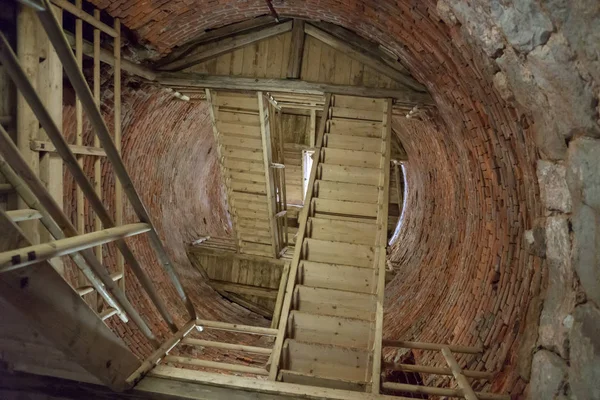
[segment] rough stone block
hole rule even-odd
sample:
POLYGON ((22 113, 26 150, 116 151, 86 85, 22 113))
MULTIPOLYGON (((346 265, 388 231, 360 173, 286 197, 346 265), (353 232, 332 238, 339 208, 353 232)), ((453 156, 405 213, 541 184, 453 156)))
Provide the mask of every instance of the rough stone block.
POLYGON ((600 215, 587 205, 583 204, 577 208, 573 216, 573 230, 574 234, 573 249, 573 263, 579 279, 588 299, 589 299, 600 305, 600 215))
POLYGON ((565 382, 567 370, 566 362, 561 358, 552 352, 545 350, 539 350, 533 357, 530 387, 530 398, 533 400, 553 400, 558 398, 562 393, 565 382))
POLYGON ((549 17, 543 13, 537 1, 531 0, 514 0, 501 2, 497 0, 492 1, 491 12, 492 17, 504 33, 508 41, 513 47, 521 52, 528 52, 540 45, 546 43, 553 29, 552 23, 549 17))
POLYGON ((600 310, 589 303, 576 308, 573 314, 574 318, 574 322, 570 334, 571 355, 570 359, 569 378, 572 394, 572 398, 576 400, 600 400, 600 310))
POLYGON ((600 140, 582 137, 572 141, 569 146, 569 154, 567 177, 567 183, 573 194, 575 202, 582 202, 600 212, 600 140))
POLYGON ((565 213, 571 212, 571 198, 566 179, 566 169, 564 166, 551 162, 543 160, 538 160, 537 167, 537 174, 542 200, 547 211, 559 211, 565 213))
POLYGON ((567 339, 568 330, 564 323, 565 319, 574 308, 576 295, 573 286, 573 275, 571 263, 571 242, 569 236, 568 222, 566 217, 551 217, 547 219, 546 230, 547 259, 548 273, 548 285, 545 299, 540 319, 540 323, 538 345, 553 350, 565 358, 569 357, 567 339))

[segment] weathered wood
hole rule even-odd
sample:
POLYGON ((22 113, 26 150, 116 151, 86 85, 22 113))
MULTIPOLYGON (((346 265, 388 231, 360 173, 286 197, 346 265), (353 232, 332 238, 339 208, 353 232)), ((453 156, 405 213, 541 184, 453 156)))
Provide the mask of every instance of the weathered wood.
POLYGON ((272 319, 271 328, 277 329, 280 321, 285 291, 289 277, 290 266, 289 263, 286 263, 283 268, 280 280, 280 282, 272 319))
POLYGON ((36 210, 30 209, 21 209, 19 210, 6 211, 7 216, 14 222, 18 222, 36 219, 40 219, 42 216, 40 212, 36 210))
POLYGON ((369 54, 360 48, 354 47, 351 43, 341 40, 334 36, 308 23, 305 27, 305 33, 323 42, 337 50, 341 51, 358 61, 391 78, 405 86, 420 92, 426 92, 425 87, 410 76, 402 73, 369 54))
MULTIPOLYGON (((93 34, 93 45, 94 49, 93 62, 93 93, 95 102, 98 107, 101 107, 101 95, 100 91, 101 87, 100 76, 100 29, 94 29, 93 34)), ((95 157, 93 167, 94 177, 93 181, 96 194, 102 201, 102 178, 101 161, 99 157, 95 157)), ((99 262, 103 262, 103 249, 101 244, 93 249, 99 262)), ((102 228, 102 223, 99 216, 95 214, 94 223, 94 229, 99 232, 102 228)), ((110 309, 106 309, 101 316, 103 320, 107 319, 112 312, 110 309)), ((95 148, 100 148, 100 143, 98 137, 94 134, 93 144, 95 148)), ((98 21, 100 21, 100 12, 98 9, 94 9, 94 18, 98 21)), ((97 297, 96 300, 96 309, 101 309, 102 305, 100 301, 101 299, 97 297)))
MULTIPOLYGON (((382 383, 384 389, 412 393, 416 393, 437 396, 443 396, 465 398, 461 389, 453 389, 424 386, 387 382, 382 383)), ((480 400, 509 400, 512 398, 508 395, 503 395, 480 392, 475 392, 476 398, 480 400)))
MULTIPOLYGON (((104 383, 115 390, 122 390, 128 387, 124 379, 140 364, 126 346, 96 315, 78 295, 47 262, 41 262, 22 269, 7 272, 0 275, 0 295, 16 308, 21 310, 31 325, 36 328, 59 349, 104 383)), ((0 230, 3 234, 0 244, 0 252, 29 245, 21 230, 0 211, 0 230)))
POLYGON ((240 294, 260 297, 272 299, 277 299, 277 290, 255 286, 246 285, 222 281, 218 281, 212 280, 209 284, 219 290, 223 290, 229 292, 240 294))
POLYGON ((293 19, 292 38, 292 45, 290 48, 290 56, 287 71, 287 79, 296 79, 300 78, 302 63, 302 59, 304 51, 305 34, 304 30, 305 20, 293 19))
POLYGON ((452 374, 456 380, 460 389, 462 390, 464 398, 467 400, 478 400, 478 398, 462 371, 454 356, 448 347, 444 347, 441 351, 452 372, 452 374))
POLYGON ((242 260, 257 261, 267 263, 264 265, 271 265, 274 267, 286 265, 287 261, 283 260, 275 259, 270 258, 232 252, 225 252, 221 250, 217 250, 199 246, 189 246, 187 250, 190 254, 212 255, 225 258, 234 258, 242 260))
POLYGON ((0 186, 0 194, 6 194, 13 193, 14 191, 14 189, 12 185, 7 183, 1 183, 0 186))
POLYGON ((302 342, 306 342, 347 347, 368 349, 369 345, 369 333, 372 328, 372 324, 368 321, 352 318, 341 317, 326 315, 320 315, 293 310, 290 315, 292 338, 302 342))
POLYGON ((251 353, 260 354, 264 354, 268 355, 272 353, 272 349, 260 347, 235 344, 205 340, 189 338, 185 338, 182 342, 182 344, 187 345, 194 346, 202 348, 204 347, 215 348, 219 349, 241 351, 251 353))
POLYGON ((456 345, 437 344, 431 343, 419 342, 392 340, 384 339, 382 343, 384 347, 405 348, 425 350, 430 350, 441 351, 444 347, 448 347, 451 351, 457 353, 474 354, 478 354, 483 352, 483 347, 476 347, 456 345))
POLYGON ((20 268, 61 256, 66 255, 92 247, 146 232, 150 230, 149 225, 144 223, 136 223, 107 229, 58 240, 48 243, 39 244, 5 252, 0 253, 0 273, 2 273, 20 268))
MULTIPOLYGON (((423 374, 430 374, 452 376, 453 374, 451 368, 443 368, 420 365, 406 364, 390 362, 386 362, 382 365, 387 369, 390 369, 396 371, 411 372, 415 372, 423 374)), ((495 374, 487 372, 470 370, 462 370, 462 373, 467 377, 477 379, 491 380, 495 374)))
POLYGON ((168 356, 164 358, 164 362, 196 366, 199 367, 213 369, 224 370, 243 373, 259 375, 268 375, 268 372, 265 368, 253 367, 243 365, 226 363, 197 359, 189 357, 168 356))
POLYGON ((212 89, 245 90, 252 91, 281 92, 320 95, 327 93, 366 97, 385 98, 392 98, 414 105, 421 104, 434 105, 433 101, 428 94, 415 91, 411 89, 396 89, 374 88, 358 86, 329 84, 310 82, 298 80, 256 78, 250 78, 231 76, 218 76, 195 73, 177 72, 164 72, 157 75, 157 81, 164 85, 171 86, 171 85, 212 89))
POLYGON ((208 329, 222 330, 226 331, 244 333, 260 335, 269 336, 277 336, 279 330, 275 329, 237 324, 236 324, 198 319, 196 322, 196 325, 208 329))
MULTIPOLYGON (((105 151, 102 148, 93 146, 88 146, 68 145, 74 155, 85 155, 99 157, 105 157, 106 155, 105 151)), ((37 140, 30 142, 31 150, 39 152, 46 152, 55 153, 57 152, 56 148, 52 142, 37 140)))
POLYGON ((115 37, 119 35, 116 30, 100 21, 81 9, 80 7, 75 6, 67 0, 50 0, 59 7, 91 25, 105 33, 113 37, 115 37))
POLYGON ((209 60, 218 56, 235 50, 245 46, 273 36, 288 32, 292 29, 292 21, 287 22, 268 27, 252 32, 243 32, 217 41, 202 45, 195 49, 189 54, 182 58, 169 63, 160 67, 161 70, 170 71, 179 71, 188 67, 192 66, 201 62, 209 60))

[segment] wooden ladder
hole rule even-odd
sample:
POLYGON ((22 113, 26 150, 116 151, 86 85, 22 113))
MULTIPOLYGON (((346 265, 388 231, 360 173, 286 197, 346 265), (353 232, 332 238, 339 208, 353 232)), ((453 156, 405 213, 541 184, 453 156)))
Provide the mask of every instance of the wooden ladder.
POLYGON ((291 267, 279 336, 275 346, 271 369, 271 378, 286 382, 357 391, 370 391, 374 384, 379 388, 379 369, 381 354, 382 303, 383 297, 389 179, 391 100, 329 95, 326 102, 304 209, 301 217, 297 245, 291 267))

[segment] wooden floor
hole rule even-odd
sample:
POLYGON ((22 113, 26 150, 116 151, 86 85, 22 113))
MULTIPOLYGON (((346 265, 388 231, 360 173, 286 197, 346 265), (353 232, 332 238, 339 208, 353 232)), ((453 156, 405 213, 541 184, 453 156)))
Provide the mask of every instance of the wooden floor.
POLYGON ((390 107, 387 100, 334 96, 328 113, 319 160, 309 184, 309 190, 312 194, 306 222, 298 234, 303 246, 297 250, 297 277, 292 296, 280 366, 277 379, 284 382, 363 392, 371 387, 373 346, 376 329, 378 272, 381 239, 385 246, 387 215, 387 191, 385 185, 389 185, 389 162, 386 158, 386 123, 390 107))

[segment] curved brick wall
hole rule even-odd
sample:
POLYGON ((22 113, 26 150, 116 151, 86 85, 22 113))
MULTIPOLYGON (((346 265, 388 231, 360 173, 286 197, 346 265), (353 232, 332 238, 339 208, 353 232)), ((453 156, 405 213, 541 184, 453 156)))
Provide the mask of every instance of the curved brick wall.
MULTIPOLYGON (((494 389, 522 393, 530 376, 531 356, 536 345, 554 351, 539 350, 533 359, 532 390, 551 387, 553 391, 533 394, 531 398, 550 398, 568 391, 567 368, 592 366, 594 358, 572 359, 567 367, 568 354, 542 337, 538 338, 537 326, 540 313, 540 287, 559 288, 564 283, 570 294, 579 284, 570 264, 570 240, 566 222, 572 207, 549 206, 549 196, 566 187, 563 160, 575 172, 584 170, 594 177, 592 140, 565 152, 572 138, 584 135, 598 136, 597 61, 592 32, 583 32, 597 22, 598 4, 587 0, 589 7, 542 1, 504 2, 491 8, 488 1, 437 0, 386 0, 367 2, 345 0, 272 1, 279 14, 321 19, 349 28, 394 50, 417 79, 426 84, 437 105, 437 112, 425 122, 395 121, 395 128, 409 154, 407 169, 409 193, 405 224, 390 257, 402 265, 397 276, 386 291, 385 337, 479 345, 486 349, 480 366, 464 358, 470 367, 500 371, 493 382, 494 389), (546 221, 536 219, 552 213, 562 230, 546 230, 561 249, 551 255, 565 266, 568 278, 559 278, 525 248, 525 231, 541 225, 529 241, 537 243, 546 221), (550 193, 541 202, 536 171, 538 152, 557 163, 550 193), (544 365, 551 365, 558 377, 548 384, 544 365), (588 159, 588 165, 571 162, 579 155, 588 159), (587 20, 572 20, 582 14, 587 20)), ((214 161, 205 156, 211 143, 204 106, 178 103, 146 88, 128 94, 125 101, 136 115, 125 114, 127 162, 158 223, 200 311, 222 319, 251 317, 217 300, 199 284, 182 254, 181 241, 204 229, 201 220, 206 215, 208 232, 224 233, 223 196, 212 185, 217 183, 214 161), (197 193, 212 190, 209 204, 200 205, 197 193), (147 155, 157 155, 154 162, 147 155)), ((264 0, 182 1, 161 2, 93 0, 95 4, 119 18, 147 44, 162 54, 196 36, 202 30, 269 13, 264 0)), ((600 207, 584 190, 598 184, 583 173, 574 176, 569 188, 578 192, 572 208, 598 217, 600 207)), ((587 308, 580 307, 568 323, 573 327, 571 348, 587 337, 581 326, 594 323, 598 310, 589 303, 587 308)), ((598 300, 594 284, 599 272, 574 266, 589 277, 578 291, 577 304, 598 300)), ((553 333, 576 304, 570 302, 559 314, 547 300, 541 315, 553 333)), ((596 233, 580 212, 575 222, 575 245, 598 242, 582 239, 596 233)), ((572 390, 581 388, 580 371, 573 371, 572 390)), ((579 258, 590 261, 595 256, 577 249, 579 258)), ((416 353, 417 362, 429 362, 428 355, 416 353)), ((585 355, 585 346, 573 347, 585 355)))

